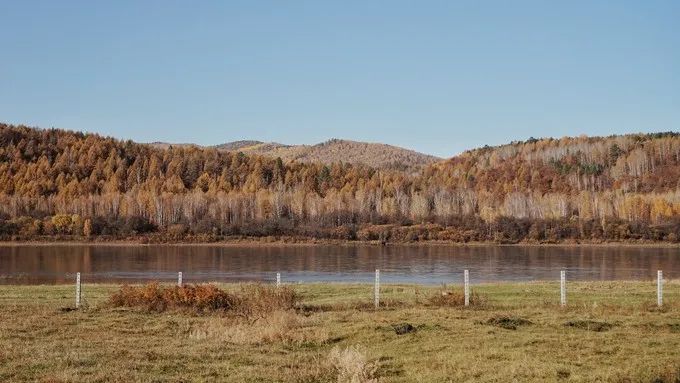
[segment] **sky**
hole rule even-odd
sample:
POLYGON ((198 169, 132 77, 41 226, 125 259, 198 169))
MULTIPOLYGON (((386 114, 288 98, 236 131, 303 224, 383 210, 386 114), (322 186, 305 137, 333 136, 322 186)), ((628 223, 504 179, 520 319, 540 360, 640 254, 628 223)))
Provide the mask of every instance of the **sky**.
POLYGON ((595 135, 680 130, 680 1, 357 1, 70 1, 0 1, 0 122, 85 131, 143 142, 160 141, 212 145, 244 138, 293 144, 311 144, 335 138, 388 143, 444 157, 486 144, 496 145, 532 137, 595 135))

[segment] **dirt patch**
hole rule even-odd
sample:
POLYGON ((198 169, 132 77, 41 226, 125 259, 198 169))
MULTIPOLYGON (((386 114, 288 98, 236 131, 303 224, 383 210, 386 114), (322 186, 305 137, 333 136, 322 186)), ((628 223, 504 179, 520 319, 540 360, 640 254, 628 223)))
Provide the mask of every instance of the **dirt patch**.
POLYGON ((559 380, 564 380, 569 379, 569 378, 571 375, 570 371, 569 371, 565 369, 559 369, 556 371, 556 375, 559 380))
POLYGON ((534 323, 524 318, 517 317, 507 316, 501 316, 497 317, 493 317, 487 320, 486 324, 510 330, 517 330, 518 327, 531 325, 534 323))
POLYGON ((606 322, 595 321, 591 320, 577 320, 575 321, 570 321, 565 323, 564 326, 569 327, 577 328, 589 331, 600 332, 608 331, 616 325, 606 322))
POLYGON ((413 333, 417 331, 416 327, 415 327, 409 323, 400 323, 396 324, 392 324, 392 326, 394 330, 397 335, 402 335, 410 333, 413 333))

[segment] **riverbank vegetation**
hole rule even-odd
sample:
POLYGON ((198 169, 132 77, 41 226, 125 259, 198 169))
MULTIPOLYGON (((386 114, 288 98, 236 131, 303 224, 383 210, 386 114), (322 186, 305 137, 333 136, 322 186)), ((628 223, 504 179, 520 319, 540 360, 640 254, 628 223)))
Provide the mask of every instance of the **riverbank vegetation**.
POLYGON ((188 287, 185 299, 169 298, 182 290, 170 285, 130 286, 122 289, 115 285, 83 285, 83 309, 73 310, 73 286, 0 286, 0 345, 0 380, 8 382, 144 381, 331 382, 500 381, 546 382, 677 382, 680 372, 680 281, 667 281, 663 308, 656 307, 654 282, 574 282, 568 284, 568 307, 559 307, 559 283, 515 283, 472 286, 476 299, 471 307, 460 306, 460 286, 385 285, 382 289, 382 307, 374 310, 371 285, 288 284, 280 300, 275 286, 224 284, 201 288, 204 294, 196 294, 195 286, 188 287), (195 310, 193 306, 148 306, 143 302, 154 302, 165 294, 171 301, 204 302, 206 297, 256 297, 246 304, 267 311, 266 315, 241 315, 231 310, 195 310), (274 300, 281 305, 260 304, 274 300))
POLYGON ((278 237, 395 242, 427 241, 519 243, 598 242, 677 242, 680 237, 680 136, 675 133, 531 140, 495 147, 484 147, 427 166, 417 173, 345 163, 306 163, 192 146, 162 148, 88 134, 54 129, 44 130, 0 124, 0 240, 20 240, 49 238, 103 240, 132 238, 153 242, 207 242, 243 237, 278 237))

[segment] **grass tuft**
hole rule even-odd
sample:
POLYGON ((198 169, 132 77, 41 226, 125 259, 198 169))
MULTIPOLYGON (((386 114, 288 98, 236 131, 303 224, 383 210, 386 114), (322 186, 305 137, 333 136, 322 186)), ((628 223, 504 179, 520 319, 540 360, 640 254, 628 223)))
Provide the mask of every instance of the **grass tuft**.
POLYGON ((377 373, 378 367, 377 363, 369 362, 363 350, 355 346, 351 346, 343 349, 335 347, 330 351, 328 359, 330 364, 337 375, 337 383, 378 383, 377 373))
POLYGON ((499 316, 497 317, 493 317, 487 320, 485 324, 491 325, 505 329, 512 330, 517 330, 518 327, 531 325, 534 323, 524 318, 509 316, 499 316))

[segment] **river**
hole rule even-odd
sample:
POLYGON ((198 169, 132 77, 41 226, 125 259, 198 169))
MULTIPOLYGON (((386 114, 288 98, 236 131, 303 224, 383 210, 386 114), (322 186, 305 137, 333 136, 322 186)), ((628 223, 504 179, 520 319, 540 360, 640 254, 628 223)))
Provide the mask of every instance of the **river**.
POLYGON ((382 283, 407 283, 434 284, 460 281, 463 269, 469 269, 471 278, 476 282, 558 280, 560 270, 566 270, 569 280, 650 280, 656 277, 656 270, 663 270, 666 278, 680 278, 680 249, 672 247, 598 246, 493 246, 399 245, 380 246, 366 245, 227 245, 71 245, 67 244, 41 245, 0 245, 0 284, 48 284, 71 283, 76 272, 81 272, 83 278, 89 282, 131 283, 154 280, 171 281, 176 279, 178 271, 182 271, 184 282, 219 281, 272 281, 279 271, 285 282, 371 282, 376 268, 381 270, 382 283))

